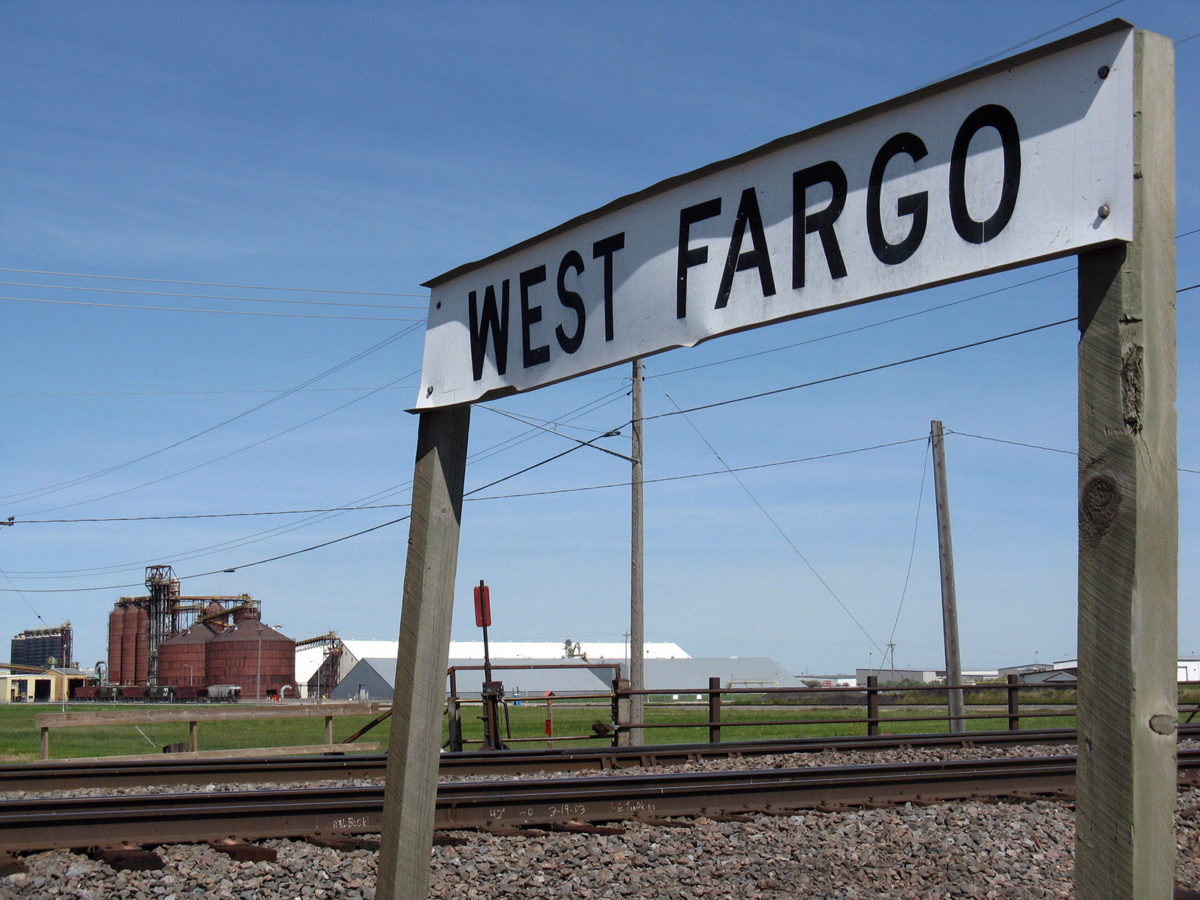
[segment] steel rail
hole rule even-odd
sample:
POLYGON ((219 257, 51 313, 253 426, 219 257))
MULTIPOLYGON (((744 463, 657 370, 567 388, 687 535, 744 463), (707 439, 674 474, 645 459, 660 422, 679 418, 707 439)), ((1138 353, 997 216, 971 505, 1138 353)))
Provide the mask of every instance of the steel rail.
MULTIPOLYGON (((1008 796, 1028 797, 1071 793, 1074 782, 1074 756, 945 761, 861 766, 819 767, 628 776, 620 775, 530 780, 444 783, 438 788, 436 827, 442 829, 527 827, 613 822, 626 819, 733 814, 760 811, 783 813, 807 808, 1008 796)), ((274 837, 335 837, 379 833, 384 795, 383 786, 137 795, 94 798, 48 798, 8 801, 0 807, 0 849, 10 853, 68 848, 191 843, 229 839, 253 840, 274 837)), ((1200 784, 1200 750, 1181 750, 1178 758, 1180 784, 1200 784)))
MULTIPOLYGON (((959 748, 1074 743, 1075 729, 1008 731, 786 739, 738 742, 659 745, 634 748, 584 748, 447 753, 442 755, 440 776, 493 775, 526 775, 530 773, 599 770, 674 765, 710 759, 831 751, 851 752, 907 748, 959 748)), ((44 761, 0 766, 0 792, 30 792, 90 788, 106 789, 152 785, 241 784, 382 778, 386 769, 386 754, 294 756, 290 757, 253 757, 224 760, 173 759, 168 755, 156 761, 44 761)), ((1179 726, 1180 738, 1200 737, 1200 724, 1179 726)))

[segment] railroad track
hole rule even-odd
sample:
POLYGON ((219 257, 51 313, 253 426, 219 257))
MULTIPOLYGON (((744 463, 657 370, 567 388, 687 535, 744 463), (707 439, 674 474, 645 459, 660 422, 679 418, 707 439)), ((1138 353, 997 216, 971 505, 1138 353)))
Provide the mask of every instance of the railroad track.
MULTIPOLYGON (((1074 729, 1038 730, 879 736, 664 745, 633 748, 599 748, 442 754, 441 777, 476 775, 526 775, 531 773, 600 770, 675 765, 701 760, 829 751, 859 751, 946 747, 960 748, 1075 743, 1074 729)), ((247 784, 270 782, 297 782, 383 778, 386 768, 386 754, 294 757, 268 757, 224 760, 173 758, 166 754, 162 760, 130 762, 98 760, 26 763, 0 767, 0 792, 55 791, 82 788, 110 789, 148 785, 247 784)), ((1180 726, 1179 738, 1200 738, 1200 724, 1180 726)))
MULTIPOLYGON (((737 815, 754 812, 785 813, 808 808, 938 801, 959 798, 1069 796, 1074 789, 1075 757, 1057 756, 850 766, 648 775, 614 775, 531 780, 456 782, 438 786, 435 827, 442 830, 547 827, 582 828, 631 819, 658 820, 672 817, 737 815)), ((260 791, 201 792, 6 801, 0 809, 0 848, 11 853, 56 849, 154 845, 290 837, 324 840, 380 832, 383 786, 260 791)), ((1200 785, 1200 750, 1179 751, 1179 784, 1200 785)))

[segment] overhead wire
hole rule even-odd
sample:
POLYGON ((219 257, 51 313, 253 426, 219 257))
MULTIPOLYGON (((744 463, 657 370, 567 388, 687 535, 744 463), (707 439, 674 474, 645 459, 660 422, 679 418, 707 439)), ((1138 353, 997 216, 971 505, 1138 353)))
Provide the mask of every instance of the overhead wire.
POLYGON ((1124 2, 1124 0, 1113 0, 1108 3, 1091 11, 1060 24, 1007 47, 988 56, 979 59, 951 72, 946 77, 952 77, 966 72, 1011 53, 1040 39, 1092 17, 1124 2))
POLYGON ((1060 320, 980 340, 856 370, 805 382, 699 405, 675 412, 669 411, 644 418, 651 420, 716 408, 741 402, 757 399, 879 371, 933 358, 1037 332, 1077 321, 1077 316, 1060 320))
POLYGON ((148 283, 227 288, 247 290, 282 291, 329 294, 398 297, 429 297, 428 292, 424 294, 323 288, 293 287, 218 282, 174 280, 135 276, 88 273, 65 272, 0 266, 0 271, 64 277, 126 281, 148 283))
POLYGON ((993 295, 1073 272, 1073 268, 1060 270, 1000 288, 976 294, 956 300, 900 315, 801 341, 701 364, 676 369, 661 373, 658 377, 664 377, 758 357, 868 330, 874 328, 949 308, 970 301, 993 295))
MULTIPOLYGON (((128 570, 166 558, 178 561, 196 558, 246 546, 277 536, 306 528, 332 519, 357 508, 357 504, 363 504, 390 496, 411 487, 411 480, 370 493, 330 510, 319 510, 298 521, 281 525, 245 536, 192 550, 157 555, 152 559, 84 569, 12 573, 29 578, 77 578, 128 570)), ((472 463, 493 456, 498 448, 508 448, 538 435, 537 429, 529 428, 518 440, 511 438, 472 454, 468 458, 472 463)), ((612 391, 563 414, 562 419, 569 420, 610 403, 612 391)))
MULTIPOLYGON (((181 575, 179 579, 193 579, 218 574, 231 574, 241 570, 292 557, 320 549, 394 525, 409 519, 411 515, 406 515, 303 548, 250 562, 202 572, 181 575)), ((467 492, 464 496, 483 490, 525 473, 583 448, 587 443, 576 445, 535 463, 467 492)), ((86 592, 100 590, 114 590, 142 586, 137 582, 133 583, 80 588, 44 588, 24 589, 29 592, 54 593, 86 592)), ((0 592, 10 589, 0 588, 0 592)))
POLYGON ((173 312, 279 318, 295 318, 350 321, 375 321, 424 322, 424 318, 385 316, 357 316, 325 314, 270 312, 251 310, 237 310, 185 307, 106 303, 78 300, 20 297, 2 295, 0 300, 38 304, 80 306, 98 308, 146 311, 173 312))
POLYGON ((37 511, 30 514, 41 514, 73 508, 128 493, 165 482, 224 460, 298 430, 367 399, 395 384, 412 377, 413 373, 407 373, 389 384, 381 386, 287 428, 219 455, 159 477, 101 495, 37 511))
MULTIPOLYGON (((981 440, 1039 450, 1059 454, 1078 456, 1078 451, 1052 447, 1014 440, 976 434, 949 429, 945 429, 945 433, 958 435, 981 440)), ((1181 466, 1177 466, 1177 471, 1200 474, 1200 469, 1181 466)))
MULTIPOLYGON (((176 520, 287 515, 351 511, 405 507, 407 503, 392 504, 350 505, 320 508, 219 513, 48 519, 15 519, 13 525, 48 524, 76 524, 176 520)), ((747 472, 833 458, 894 447, 927 440, 927 435, 808 456, 733 467, 735 472, 747 472)), ((476 501, 544 496, 559 493, 628 487, 632 482, 621 481, 570 488, 565 488, 468 498, 476 501)), ((656 477, 642 480, 647 484, 662 483, 728 474, 729 468, 656 477)))
MULTIPOLYGON (((710 472, 671 476, 643 480, 644 484, 659 483, 701 477, 728 475, 730 471, 741 472, 848 455, 927 440, 927 435, 922 437, 905 439, 850 450, 836 451, 803 458, 737 467, 724 467, 710 472)), ((603 485, 592 485, 580 488, 530 492, 508 495, 495 495, 487 497, 473 497, 473 495, 563 457, 580 449, 584 445, 575 445, 532 464, 465 492, 463 500, 474 499, 478 501, 547 495, 567 492, 628 486, 629 482, 603 485)), ((297 555, 357 537, 407 520, 411 516, 405 515, 374 526, 294 551, 243 564, 180 576, 181 579, 227 573, 297 555)), ((23 588, 28 593, 69 593, 142 587, 141 581, 128 583, 76 588, 23 588)), ((0 592, 16 592, 15 588, 0 588, 0 592)))
POLYGON ((3 496, 0 500, 23 502, 76 486, 154 457, 219 429, 280 401, 305 388, 383 349, 411 333, 416 329, 415 325, 397 331, 345 360, 254 406, 191 435, 134 458, 77 478, 31 490, 3 496))
POLYGON ((715 447, 663 386, 652 377, 659 389, 692 429, 726 471, 782 538, 836 603, 876 649, 882 649, 846 604, 803 552, 798 545, 727 462, 715 447))
POLYGON ((0 281, 0 286, 21 287, 32 287, 46 289, 76 291, 94 293, 111 293, 142 296, 176 297, 192 299, 301 305, 338 306, 372 309, 424 309, 426 305, 377 304, 327 300, 315 300, 288 298, 269 298, 156 291, 149 291, 115 288, 100 288, 84 286, 5 281, 0 281))
MULTIPOLYGON (((906 598, 916 551, 918 532, 927 476, 929 459, 932 451, 932 438, 927 441, 923 459, 923 468, 916 506, 909 557, 897 611, 886 645, 894 648, 894 638, 906 598)), ((875 670, 877 675, 882 670, 875 670)), ((894 649, 893 650, 893 666, 894 664, 894 649)))

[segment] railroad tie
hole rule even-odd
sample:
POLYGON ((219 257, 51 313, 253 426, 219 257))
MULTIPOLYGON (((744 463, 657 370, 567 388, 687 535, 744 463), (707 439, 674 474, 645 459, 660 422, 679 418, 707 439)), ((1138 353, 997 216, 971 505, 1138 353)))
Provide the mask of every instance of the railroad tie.
POLYGON ((274 862, 277 858, 277 853, 275 849, 232 839, 208 841, 209 847, 228 856, 236 861, 263 861, 274 862))
POLYGON ((164 869, 164 862, 155 852, 129 843, 122 843, 116 845, 88 848, 88 854, 91 858, 106 864, 116 871, 150 871, 164 869))

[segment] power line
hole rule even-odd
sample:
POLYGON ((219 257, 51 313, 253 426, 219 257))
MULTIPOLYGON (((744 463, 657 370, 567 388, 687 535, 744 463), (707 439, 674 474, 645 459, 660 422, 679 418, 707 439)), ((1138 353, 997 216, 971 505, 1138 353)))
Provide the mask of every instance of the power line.
POLYGON ((298 299, 266 298, 157 291, 150 291, 114 288, 101 288, 81 286, 23 282, 0 281, 1 286, 32 287, 46 289, 145 296, 176 297, 194 299, 283 304, 329 306, 340 306, 371 309, 424 309, 425 305, 404 305, 363 303, 298 299))
POLYGON ((1093 16, 1120 4, 1125 0, 1114 0, 1107 4, 1052 28, 1010 46, 1002 50, 980 59, 950 73, 946 77, 951 77, 971 70, 993 60, 997 59, 1038 40, 1093 16))
MULTIPOLYGON (((343 510, 334 507, 330 512, 318 512, 298 521, 267 529, 236 539, 186 551, 156 554, 152 559, 84 569, 13 573, 32 578, 68 577, 78 578, 127 570, 168 558, 176 560, 191 559, 250 545, 278 535, 300 530, 345 514, 343 510)), ((537 436, 537 429, 529 428, 525 435, 507 439, 469 455, 469 462, 476 462, 512 448, 518 444, 537 436)), ((562 414, 561 419, 568 421, 603 407, 624 393, 624 389, 608 393, 562 414)), ((382 499, 409 488, 411 480, 357 498, 343 505, 351 512, 356 505, 382 499)))
MULTIPOLYGON (((790 465, 857 454, 927 440, 927 434, 920 437, 900 440, 847 450, 836 451, 804 457, 698 472, 641 479, 643 484, 658 484, 724 475, 734 472, 744 472, 790 465)), ((474 498, 478 501, 491 500, 513 499, 628 487, 632 482, 626 481, 599 484, 474 498)))
POLYGON ((330 320, 392 321, 413 322, 426 320, 402 317, 358 316, 270 312, 247 310, 226 310, 216 309, 105 303, 75 300, 0 296, 0 300, 40 304, 81 306, 101 308, 147 311, 163 311, 193 313, 261 317, 320 319, 330 320))
POLYGON ((27 501, 78 485, 153 457, 221 428, 277 402, 386 347, 411 333, 417 326, 413 325, 396 332, 338 364, 273 397, 237 414, 191 435, 137 457, 78 478, 32 490, 4 496, 0 500, 27 501))
MULTIPOLYGON (((904 439, 855 449, 829 452, 801 458, 736 467, 727 467, 713 471, 646 479, 643 483, 659 483, 749 471, 855 454, 927 440, 927 435, 916 438, 904 439)), ((577 445, 466 492, 464 498, 478 501, 539 496, 628 486, 628 482, 563 489, 471 498, 476 494, 581 449, 583 445, 577 445)), ((384 523, 306 548, 250 563, 182 576, 180 578, 193 578, 228 572, 284 558, 324 547, 404 521, 409 516, 403 516, 384 523)), ((139 582, 82 588, 26 588, 26 592, 41 593, 79 592, 122 589, 143 586, 139 582)), ((0 592, 16 592, 15 588, 0 588, 0 592)))
MULTIPOLYGON (((369 398, 390 386, 384 385, 285 429, 222 454, 160 477, 101 495, 38 511, 34 514, 59 511, 107 499, 152 486, 197 470, 232 457, 253 448, 295 431, 369 398)), ((395 380, 393 385, 410 377, 413 373, 409 373, 395 380)))
POLYGON ((897 611, 887 643, 894 648, 894 639, 910 582, 918 535, 918 530, 930 455, 931 445, 930 440, 923 455, 923 468, 917 502, 909 556, 906 572, 897 611))
POLYGON ((650 420, 715 408, 749 400, 762 398, 807 387, 823 384, 937 357, 963 350, 977 347, 1028 334, 1077 321, 1077 317, 1073 317, 949 348, 815 380, 705 404, 674 412, 667 412, 645 417, 650 420))
POLYGON ((13 524, 80 524, 155 521, 169 521, 293 515, 368 510, 408 507, 409 503, 351 505, 330 507, 240 512, 137 516, 124 516, 42 519, 14 519, 13 524))
POLYGON ((658 377, 665 377, 766 355, 864 331, 869 329, 938 311, 977 299, 993 295, 1073 272, 1074 268, 1068 268, 996 289, 976 294, 956 300, 844 330, 764 350, 660 373, 658 377))
POLYGON ((662 386, 658 384, 659 388, 714 456, 722 466, 788 545, 837 604, 876 649, 880 649, 878 644, 828 582, 818 571, 792 538, 782 527, 711 443, 662 386))
MULTIPOLYGON (((1012 440, 946 429, 945 434, 954 434, 986 441, 1017 446, 1059 454, 1074 456, 1078 455, 1077 451, 1012 440)), ((1176 471, 1200 474, 1200 469, 1178 466, 1176 471)))
MULTIPOLYGON (((240 395, 251 394, 276 394, 286 389, 265 389, 192 390, 188 391, 106 391, 84 392, 0 392, 0 397, 11 398, 96 398, 206 396, 240 395)), ((394 382, 381 386, 311 387, 303 390, 304 393, 339 392, 339 393, 376 391, 378 390, 416 388, 416 385, 399 385, 394 382)))
POLYGON ((0 271, 64 277, 127 281, 147 283, 228 288, 248 290, 263 290, 346 295, 398 297, 429 297, 428 293, 421 294, 340 289, 327 289, 274 286, 198 281, 185 281, 121 275, 64 272, 0 266, 0 271))
POLYGON ((1013 440, 963 432, 952 429, 945 429, 945 434, 953 434, 993 442, 1017 446, 1049 452, 1074 456, 1078 455, 1077 450, 1069 450, 1013 440))
MULTIPOLYGON (((288 558, 320 549, 373 532, 409 519, 409 514, 358 531, 303 548, 251 562, 223 568, 180 576, 181 579, 192 579, 217 574, 231 574, 241 569, 253 567, 288 558)), ((465 496, 485 489, 520 475, 581 449, 585 444, 578 444, 552 456, 474 489, 465 496)), ((85 588, 43 589, 26 589, 30 592, 49 593, 82 592, 101 590, 113 590, 141 586, 136 583, 85 588)), ((0 591, 10 591, 1 587, 0 591)))

